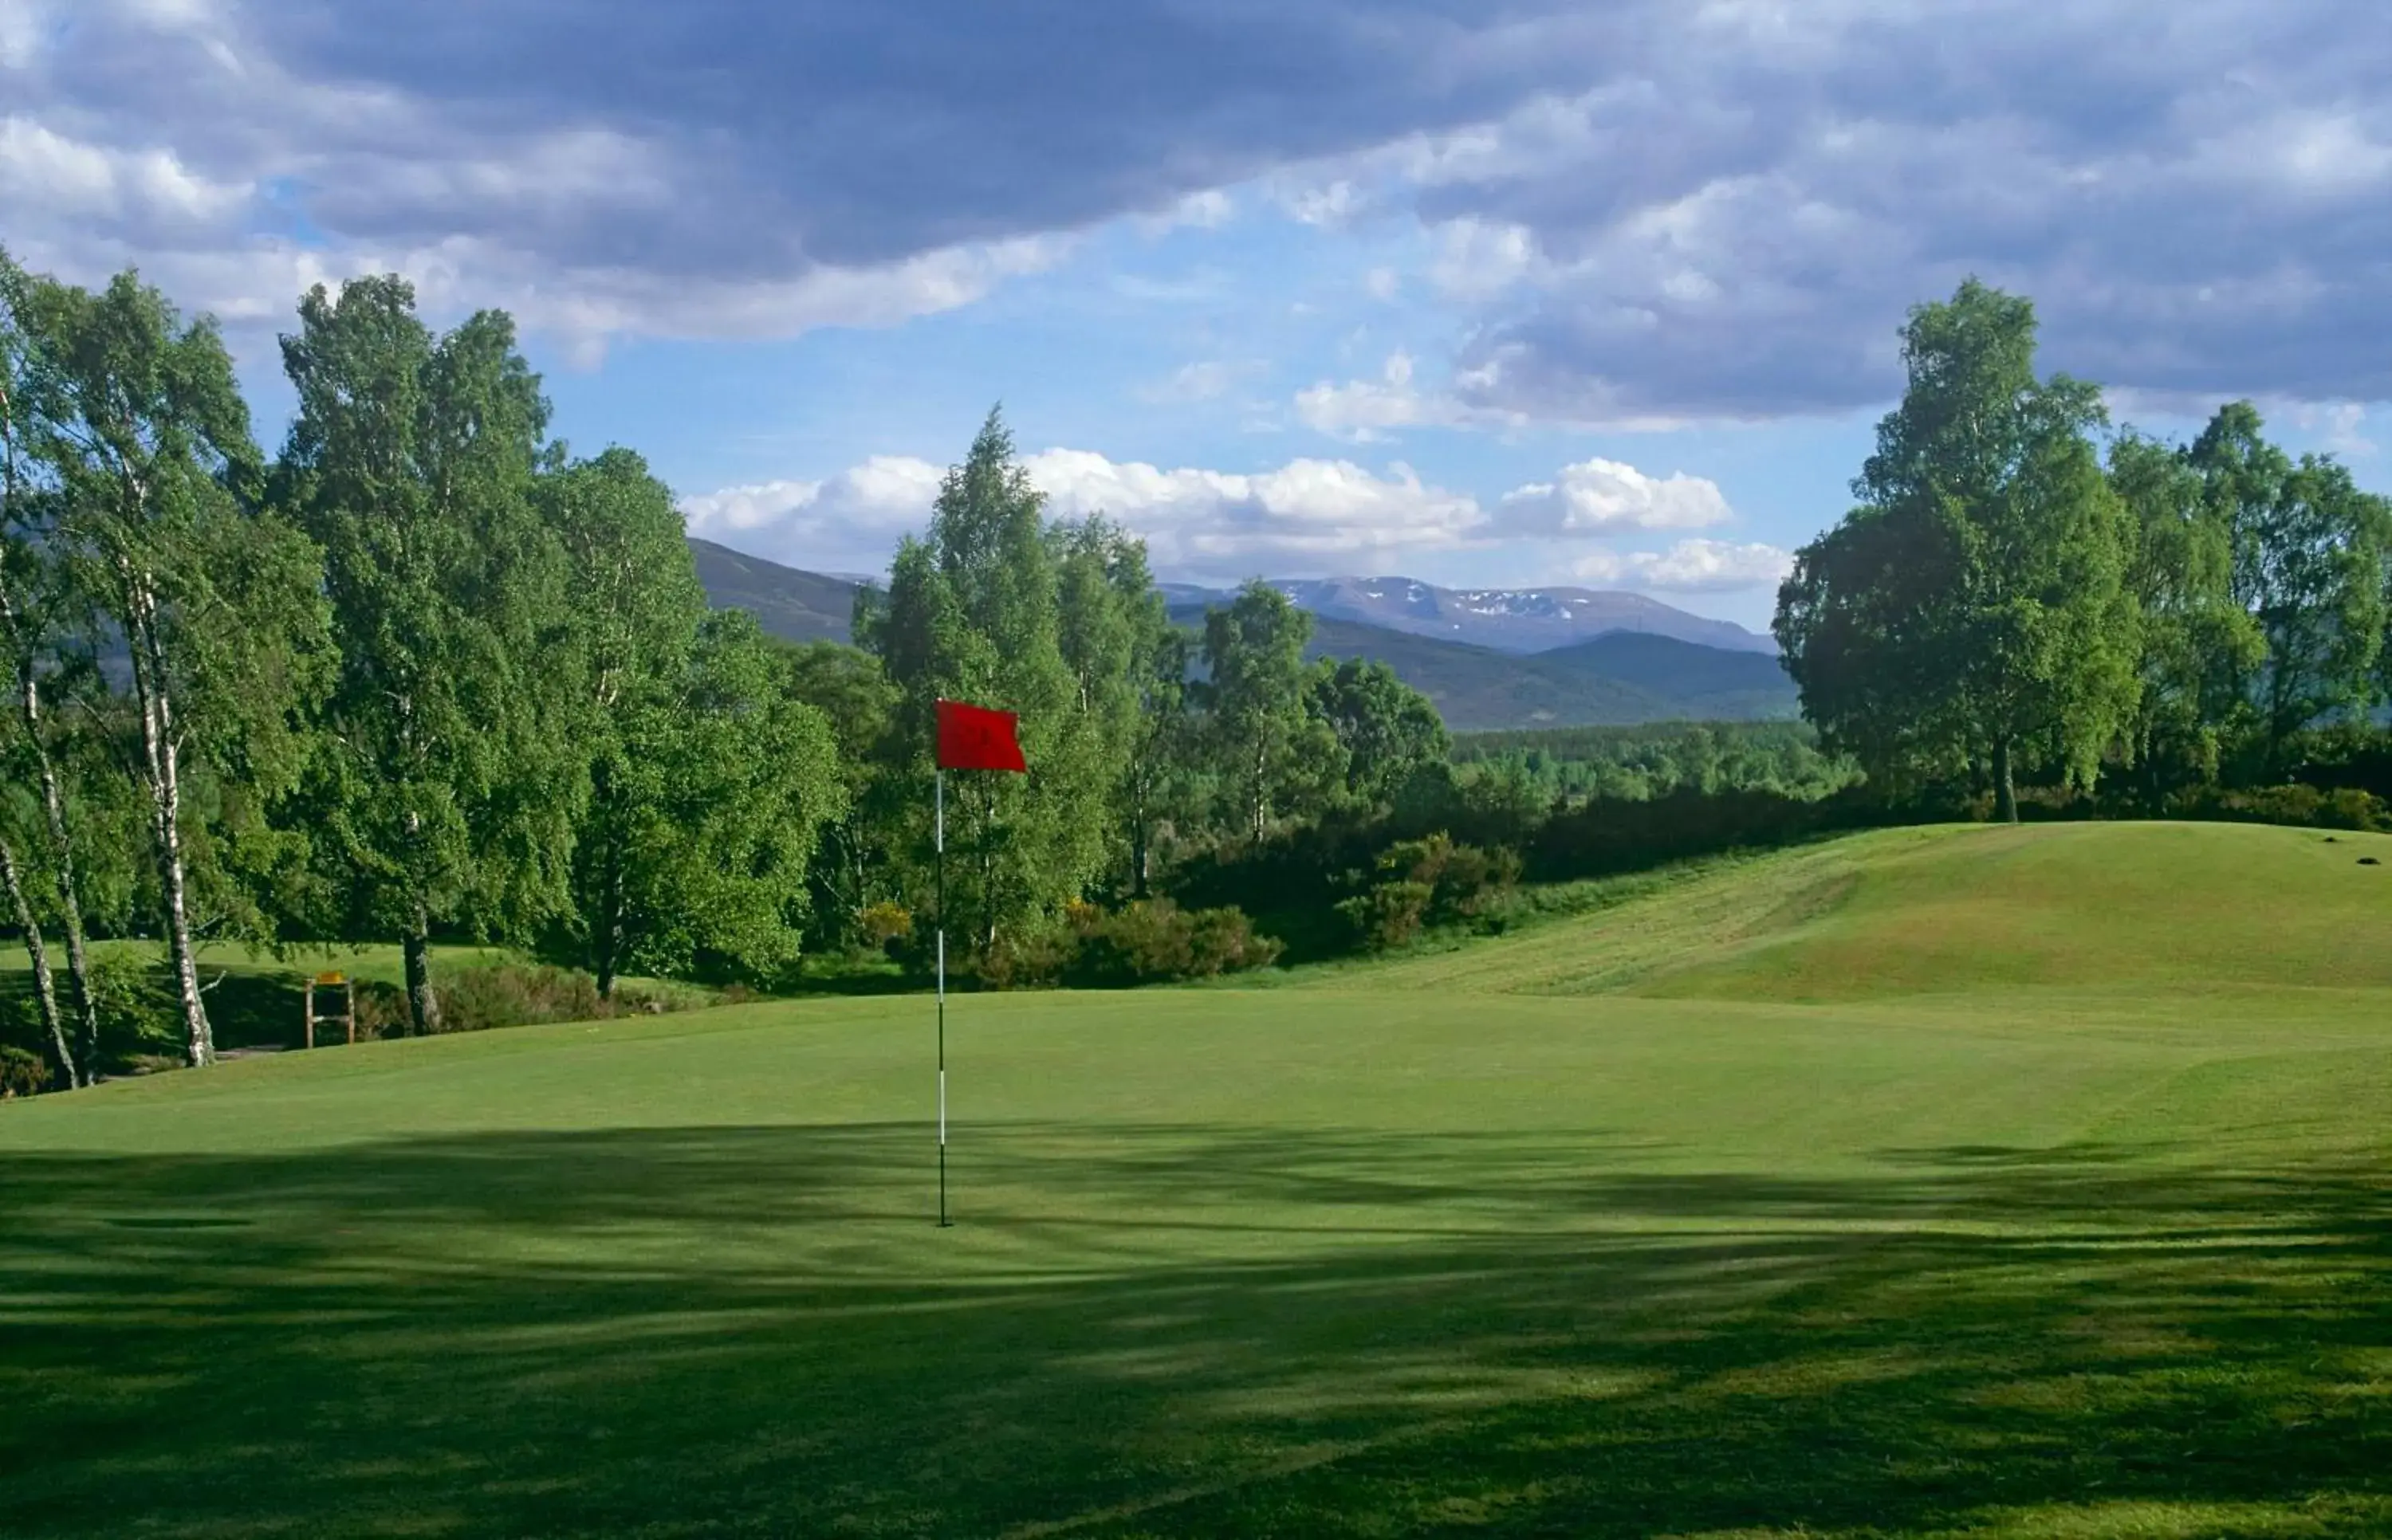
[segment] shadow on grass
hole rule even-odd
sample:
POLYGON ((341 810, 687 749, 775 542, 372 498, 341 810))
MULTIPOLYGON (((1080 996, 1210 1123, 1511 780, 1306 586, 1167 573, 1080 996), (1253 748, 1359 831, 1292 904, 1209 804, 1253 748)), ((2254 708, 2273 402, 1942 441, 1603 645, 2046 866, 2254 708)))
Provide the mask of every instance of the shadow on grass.
POLYGON ((1854 1179, 1645 1173, 1599 1140, 1139 1128, 984 1128, 957 1164, 963 1226, 928 1227, 918 1127, 738 1128, 428 1138, 284 1158, 9 1158, 0 1231, 0 1533, 234 1534, 2363 1534, 2392 1533, 2392 1183, 2377 1169, 2156 1170, 2153 1151, 1908 1150, 1854 1179))

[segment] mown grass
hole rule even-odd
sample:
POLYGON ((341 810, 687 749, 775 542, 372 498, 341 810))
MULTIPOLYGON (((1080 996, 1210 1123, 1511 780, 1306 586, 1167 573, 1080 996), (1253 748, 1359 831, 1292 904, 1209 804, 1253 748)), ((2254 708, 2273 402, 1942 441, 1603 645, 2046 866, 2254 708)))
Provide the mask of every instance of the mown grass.
POLYGON ((927 1001, 788 1003, 277 1056, 0 1108, 0 1534, 2103 1536, 2366 1535, 2392 1533, 2392 993, 2373 969, 2392 940, 2392 900, 2350 899, 2298 831, 2158 832, 2142 847, 2068 829, 1876 835, 1759 863, 1564 925, 1292 990, 975 997, 950 1003, 956 1227, 933 1228, 927 1001), (1999 932, 2048 964, 2023 990, 1989 983, 1965 947, 1930 971, 1903 961, 1937 941, 1917 911, 1947 894, 1939 926, 2030 906, 2037 886, 2077 922, 1999 932), (2158 901, 2208 928, 2161 977, 2071 971, 2090 924, 2144 937, 2158 901), (2186 872, 2215 869, 2268 904, 2188 891, 2186 872), (1792 1002, 1828 976, 1804 951, 1840 958, 1842 999, 1792 1002))

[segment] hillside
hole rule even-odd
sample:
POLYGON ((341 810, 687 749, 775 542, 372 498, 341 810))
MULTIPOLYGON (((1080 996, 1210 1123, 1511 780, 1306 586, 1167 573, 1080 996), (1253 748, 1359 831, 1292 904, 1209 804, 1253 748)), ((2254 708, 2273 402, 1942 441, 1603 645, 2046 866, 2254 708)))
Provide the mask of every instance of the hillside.
MULTIPOLYGON (((1796 693, 1773 657, 1625 633, 1551 653, 1522 655, 1317 615, 1308 656, 1363 657, 1386 663, 1404 681, 1429 696, 1452 731, 1578 726, 1629 725, 1663 720, 1778 718, 1795 715, 1796 693)), ((1202 623, 1202 607, 1181 604, 1173 606, 1173 618, 1191 628, 1202 623)))
MULTIPOLYGON (((1361 656, 1386 662, 1405 681, 1432 698, 1452 731, 1643 723, 1667 719, 1762 719, 1794 715, 1795 694, 1772 654, 1709 645, 1652 630, 1616 630, 1550 652, 1522 654, 1353 618, 1346 605, 1316 615, 1311 656, 1361 656)), ((855 582, 792 568, 695 537, 689 541, 699 576, 713 605, 748 609, 769 633, 794 641, 847 640, 855 582)), ((1204 607, 1223 597, 1173 585, 1171 613, 1178 624, 1200 627, 1204 607)), ((1700 628, 1725 626, 1655 607, 1700 628)), ((1638 595, 1597 596, 1634 601, 1638 595)))
POLYGON ((713 607, 748 609, 766 632, 790 641, 849 640, 853 597, 859 585, 844 579, 792 568, 693 537, 688 541, 699 579, 713 607))
POLYGON ((2204 997, 2248 990, 2392 990, 2392 836, 2237 824, 2124 822, 1899 829, 1862 835, 1655 884, 1642 898, 1582 919, 1553 922, 1508 938, 1387 964, 1366 975, 1374 987, 1561 994, 1611 992, 1745 1002, 1849 1003, 2054 990, 2125 997, 2204 997))

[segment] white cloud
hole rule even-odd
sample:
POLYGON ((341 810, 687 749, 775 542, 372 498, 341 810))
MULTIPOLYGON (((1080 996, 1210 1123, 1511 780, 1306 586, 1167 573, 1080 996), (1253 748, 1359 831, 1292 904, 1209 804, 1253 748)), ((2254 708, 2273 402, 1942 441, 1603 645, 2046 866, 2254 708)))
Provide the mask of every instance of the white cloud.
MULTIPOLYGON (((1092 451, 1058 447, 1022 457, 1022 468, 1046 498, 1049 516, 1074 518, 1102 512, 1145 539, 1158 571, 1218 578, 1282 572, 1378 567, 1410 554, 1473 550, 1522 541, 1575 543, 1610 535, 1713 524, 1731 516, 1715 485, 1683 474, 1655 479, 1618 462, 1590 459, 1521 491, 1579 500, 1568 509, 1524 516, 1517 493, 1491 512, 1471 495, 1434 485, 1399 460, 1377 472, 1346 459, 1297 459, 1267 472, 1239 472, 1117 460, 1092 451)), ((811 570, 879 569, 901 535, 925 528, 944 472, 918 457, 878 457, 823 480, 782 480, 725 488, 682 502, 691 533, 811 570)), ((1771 547, 1692 538, 1662 553, 1591 552, 1579 564, 1580 575, 1647 588, 1700 590, 1747 588, 1776 580, 1788 558, 1771 547)))
POLYGON ((1450 297, 1472 302, 1488 300, 1529 278, 1540 265, 1534 235, 1524 226, 1466 217, 1448 222, 1437 228, 1440 252, 1431 266, 1431 278, 1440 291, 1450 297))
POLYGON ((1244 474, 1185 468, 1166 471, 1140 462, 1115 462, 1089 451, 1055 449, 1025 458, 1024 467, 1055 512, 1068 517, 1103 511, 1145 537, 1159 568, 1227 576, 1244 576, 1280 563, 1388 557, 1408 550, 1451 549, 1471 541, 1485 521, 1476 499, 1425 484, 1408 467, 1398 464, 1384 477, 1346 460, 1299 459, 1270 472, 1244 474))
POLYGON ((1631 531, 1707 527, 1731 521, 1733 512, 1716 483, 1677 472, 1666 479, 1654 478, 1623 462, 1597 458, 1564 467, 1553 482, 1526 484, 1502 497, 1495 513, 1502 526, 1520 534, 1548 537, 1597 536, 1631 531))
POLYGON ((1134 393, 1142 400, 1161 404, 1190 402, 1216 399, 1225 395, 1242 380, 1252 376, 1264 366, 1257 360, 1216 360, 1190 362, 1163 379, 1138 387, 1134 393))
POLYGON ((910 457, 878 456, 822 481, 781 480, 730 487, 681 500, 689 533, 807 570, 841 570, 857 564, 882 567, 901 535, 924 528, 944 472, 929 461, 910 457))
POLYGON ((1791 553, 1762 543, 1739 544, 1702 538, 1684 539, 1662 552, 1597 551, 1579 560, 1571 568, 1576 576, 1592 582, 1626 584, 1635 587, 1672 592, 1722 592, 1774 587, 1792 568, 1791 553))
POLYGON ((2364 406, 2354 401, 2297 408, 2294 419, 2302 429, 2321 433, 2327 450, 2346 459, 2366 459, 2377 454, 2381 446, 2365 432, 2369 413, 2364 406))
POLYGON ((1216 228, 1227 224, 1235 214, 1236 205, 1229 193, 1224 188, 1213 188, 1187 195, 1161 213, 1138 216, 1135 222, 1141 232, 1150 236, 1160 236, 1180 227, 1216 228))
POLYGON ((1396 430, 1415 427, 1462 427, 1501 425, 1519 421, 1512 414, 1470 408, 1449 392, 1423 389, 1413 382, 1414 364, 1408 353, 1397 352, 1385 360, 1380 381, 1357 380, 1339 384, 1323 380, 1297 393, 1294 405, 1302 420, 1316 431, 1357 444, 1380 441, 1396 430))
POLYGON ((255 191, 254 185, 216 182, 189 171, 171 151, 161 149, 128 149, 85 142, 61 135, 27 117, 13 114, 0 121, 0 201, 55 219, 59 215, 187 222, 221 218, 237 211, 255 191))
POLYGON ((1382 266, 1371 269, 1364 277, 1363 285, 1365 291, 1372 299, 1384 303, 1391 303, 1398 297, 1400 288, 1400 278, 1394 269, 1382 266))
POLYGON ((1274 201, 1291 217, 1306 225, 1320 226, 1337 226, 1351 223, 1363 210, 1368 201, 1351 179, 1336 178, 1323 182, 1305 183, 1285 179, 1273 189, 1274 201))

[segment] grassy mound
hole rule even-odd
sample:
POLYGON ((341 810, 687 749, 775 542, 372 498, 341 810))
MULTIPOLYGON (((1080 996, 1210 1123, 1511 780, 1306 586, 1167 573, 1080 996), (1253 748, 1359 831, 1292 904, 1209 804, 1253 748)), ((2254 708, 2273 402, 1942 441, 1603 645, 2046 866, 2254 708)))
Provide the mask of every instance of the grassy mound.
POLYGON ((1721 867, 1599 914, 1494 942, 1390 964, 1372 982, 1400 987, 1535 993, 1637 992, 1705 998, 1827 1002, 2034 989, 2190 994, 2235 988, 2392 989, 2392 836, 2216 823, 2088 823, 2013 828, 1959 827, 1885 831, 1721 867))

